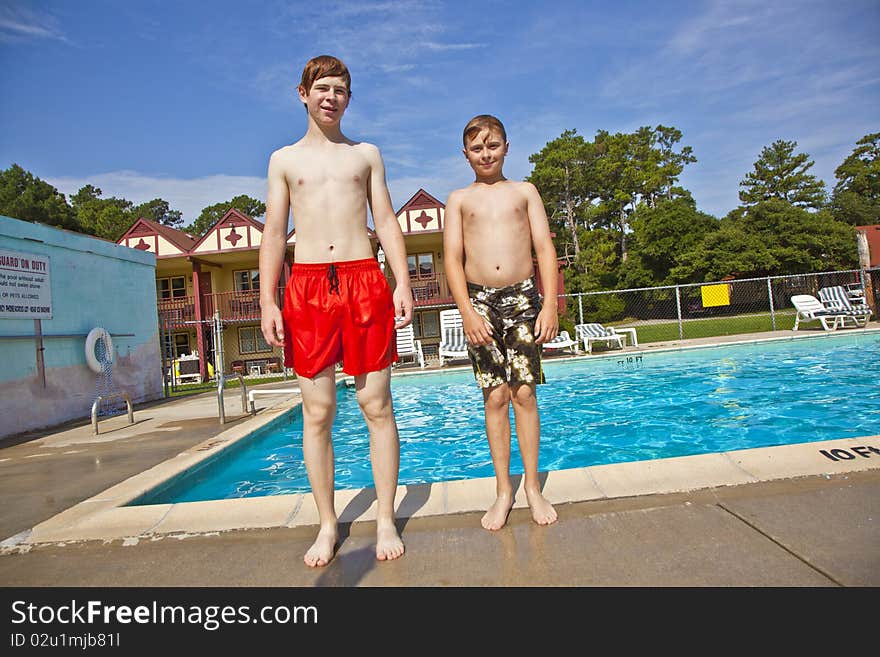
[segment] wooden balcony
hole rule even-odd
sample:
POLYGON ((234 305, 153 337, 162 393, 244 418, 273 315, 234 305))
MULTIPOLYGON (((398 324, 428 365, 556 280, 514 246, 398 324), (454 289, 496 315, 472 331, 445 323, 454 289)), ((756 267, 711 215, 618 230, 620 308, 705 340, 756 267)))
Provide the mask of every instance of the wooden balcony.
MULTIPOLYGON (((220 317, 227 322, 259 322, 261 315, 258 291, 234 291, 213 293, 204 296, 201 301, 201 319, 210 321, 216 311, 220 311, 220 317)), ((410 283, 413 294, 415 308, 454 304, 445 275, 436 275, 411 278, 410 283)), ((157 303, 160 323, 168 329, 182 329, 197 320, 195 309, 196 299, 192 296, 169 299, 159 299, 157 303)), ((279 306, 283 295, 283 288, 279 288, 278 293, 279 306)))
MULTIPOLYGON (((220 317, 225 321, 259 322, 261 313, 260 308, 258 291, 248 291, 244 292, 223 292, 206 295, 202 298, 202 320, 212 320, 216 311, 220 311, 220 317)), ((172 299, 158 299, 159 322, 170 328, 181 328, 187 325, 186 322, 193 322, 197 319, 195 311, 195 299, 191 296, 172 299)))
POLYGON ((409 280, 413 295, 415 307, 420 307, 442 305, 454 303, 452 295, 449 289, 445 274, 434 274, 429 276, 413 277, 409 280))

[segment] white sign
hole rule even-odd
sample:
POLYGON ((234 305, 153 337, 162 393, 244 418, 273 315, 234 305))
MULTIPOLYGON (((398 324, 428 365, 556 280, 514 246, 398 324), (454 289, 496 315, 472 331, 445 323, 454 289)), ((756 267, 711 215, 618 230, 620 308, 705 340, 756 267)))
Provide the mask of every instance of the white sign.
POLYGON ((50 256, 21 252, 0 250, 0 318, 11 319, 52 319, 50 272, 50 256))

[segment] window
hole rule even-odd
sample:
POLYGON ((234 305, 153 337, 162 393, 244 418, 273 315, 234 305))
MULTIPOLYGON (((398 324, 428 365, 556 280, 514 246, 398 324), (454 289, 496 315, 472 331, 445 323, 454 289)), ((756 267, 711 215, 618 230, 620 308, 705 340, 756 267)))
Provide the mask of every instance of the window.
POLYGON ((439 337, 439 311, 424 311, 426 312, 415 313, 413 321, 414 333, 415 338, 439 337))
POLYGON ((176 277, 156 279, 157 293, 157 298, 161 300, 166 299, 186 298, 186 281, 184 276, 176 277))
POLYGON ((239 337, 239 354, 246 354, 262 352, 271 352, 272 348, 266 342, 259 327, 242 327, 238 329, 239 337))
POLYGON ((190 341, 189 334, 185 333, 177 333, 169 335, 165 335, 164 346, 165 357, 169 359, 175 359, 182 355, 186 355, 190 353, 190 341))
POLYGON ((241 270, 233 272, 235 291, 239 292, 248 291, 257 291, 260 289, 259 282, 259 269, 253 269, 251 270, 241 270))
POLYGON ((410 278, 428 278, 434 276, 434 262, 432 253, 424 253, 422 254, 413 254, 407 256, 408 267, 410 278))

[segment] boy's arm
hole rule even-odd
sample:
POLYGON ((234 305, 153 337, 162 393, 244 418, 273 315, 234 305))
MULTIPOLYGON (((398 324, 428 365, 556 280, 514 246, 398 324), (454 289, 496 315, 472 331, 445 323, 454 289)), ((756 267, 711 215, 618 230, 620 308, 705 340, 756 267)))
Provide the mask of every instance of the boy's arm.
POLYGON ((276 290, 286 249, 286 241, 289 210, 289 190, 277 152, 270 157, 267 186, 266 218, 259 251, 261 327, 264 338, 270 345, 278 347, 284 346, 284 335, 282 315, 276 300, 276 290))
POLYGON ((557 256, 550 232, 549 224, 543 202, 537 189, 532 183, 524 183, 527 200, 527 207, 532 243, 536 256, 544 293, 544 303, 535 324, 536 343, 540 344, 550 341, 558 335, 558 315, 557 256))
POLYGON ((376 233, 386 256, 386 261, 392 270, 396 283, 393 293, 394 310, 396 319, 395 328, 403 328, 412 322, 413 300, 406 257, 406 249, 402 231, 395 216, 386 183, 384 163, 377 147, 370 145, 367 151, 371 166, 370 179, 367 189, 367 193, 376 233))
POLYGON ((474 345, 485 345, 490 343, 492 330, 490 324, 473 309, 467 290, 466 276, 464 270, 464 252, 460 194, 454 191, 448 198, 445 211, 443 236, 445 269, 448 285, 462 318, 463 330, 468 341, 474 345))

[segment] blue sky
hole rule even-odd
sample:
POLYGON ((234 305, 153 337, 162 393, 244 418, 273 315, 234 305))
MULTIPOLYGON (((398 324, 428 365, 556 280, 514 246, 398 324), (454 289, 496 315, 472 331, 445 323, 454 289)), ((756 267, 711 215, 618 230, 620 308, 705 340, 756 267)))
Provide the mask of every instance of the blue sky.
POLYGON ((880 130, 880 2, 874 0, 607 2, 384 0, 357 2, 210 2, 117 0, 47 1, 0 0, 0 66, 5 94, 0 109, 0 169, 16 163, 71 195, 87 182, 137 203, 161 196, 192 222, 203 207, 244 193, 264 200, 266 167, 271 151, 302 137, 306 117, 294 94, 303 66, 311 56, 328 53, 342 57, 353 73, 353 100, 342 124, 347 136, 377 144, 383 153, 394 207, 400 207, 420 186, 444 202, 450 191, 473 180, 460 150, 462 126, 476 113, 495 113, 506 125, 511 146, 505 170, 509 178, 524 178, 532 170, 527 158, 569 128, 591 139, 599 129, 627 132, 660 123, 680 129, 698 159, 681 177, 702 210, 721 217, 738 204, 738 186, 764 147, 777 139, 792 140, 817 163, 811 171, 832 188, 835 170, 863 135, 880 130))

